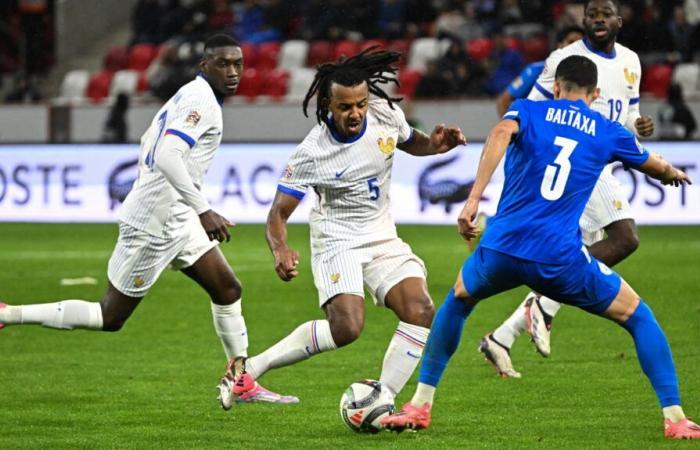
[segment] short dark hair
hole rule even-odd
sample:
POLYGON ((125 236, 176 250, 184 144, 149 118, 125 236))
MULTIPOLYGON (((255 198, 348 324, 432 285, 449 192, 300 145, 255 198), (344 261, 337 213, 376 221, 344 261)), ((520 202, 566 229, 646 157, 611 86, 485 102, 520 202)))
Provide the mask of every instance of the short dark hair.
POLYGON ((204 55, 207 55, 208 50, 221 47, 233 46, 234 47, 240 47, 240 43, 235 39, 231 36, 223 33, 219 33, 211 36, 205 41, 204 48, 204 55))
POLYGON ((563 89, 568 90, 585 89, 591 93, 597 86, 597 68, 594 62, 586 57, 578 55, 572 55, 563 59, 558 65, 555 74, 555 78, 560 84, 563 89))
POLYGON ((556 36, 556 43, 558 44, 562 41, 571 33, 578 33, 582 35, 586 34, 581 26, 575 25, 570 25, 565 27, 558 32, 556 36))
MULTIPOLYGON (((618 0, 608 0, 615 6, 617 12, 618 11, 619 13, 620 5, 618 0)), ((591 1, 594 1, 592 0, 586 0, 584 4, 584 11, 586 10, 591 1)))
POLYGON ((322 63, 316 67, 316 74, 303 102, 303 112, 307 116, 308 106, 313 96, 317 95, 317 102, 316 117, 319 124, 324 121, 328 113, 328 103, 331 95, 330 86, 334 82, 347 87, 356 86, 366 82, 370 93, 387 101, 389 105, 393 110, 393 103, 403 99, 389 96, 379 85, 390 83, 399 84, 395 76, 398 70, 396 66, 402 55, 398 52, 386 50, 380 50, 378 46, 372 46, 349 58, 343 56, 335 62, 322 63))

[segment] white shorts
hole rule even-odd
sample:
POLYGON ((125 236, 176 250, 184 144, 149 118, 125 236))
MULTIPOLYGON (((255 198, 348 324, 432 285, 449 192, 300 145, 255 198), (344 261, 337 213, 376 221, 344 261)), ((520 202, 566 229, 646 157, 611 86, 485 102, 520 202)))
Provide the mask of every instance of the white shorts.
POLYGON ((175 271, 191 266, 202 256, 211 249, 218 245, 218 240, 210 241, 197 217, 193 216, 183 227, 183 231, 177 238, 164 238, 153 236, 143 231, 138 230, 124 223, 119 223, 119 238, 108 264, 108 279, 116 289, 127 296, 136 297, 143 297, 154 284, 164 269, 170 264, 175 271))
POLYGON ((633 218, 631 214, 631 209, 621 183, 611 172, 609 166, 604 169, 599 178, 581 217, 579 223, 584 235, 597 233, 600 237, 598 240, 602 239, 602 230, 611 223, 621 220, 633 218))
POLYGON ((319 294, 319 302, 321 307, 330 299, 339 294, 351 294, 364 297, 364 287, 370 292, 377 306, 383 306, 386 295, 390 289, 404 279, 412 277, 427 278, 427 273, 423 261, 413 253, 409 245, 404 242, 400 238, 396 238, 345 250, 339 253, 325 252, 312 256, 312 268, 315 284, 319 294))

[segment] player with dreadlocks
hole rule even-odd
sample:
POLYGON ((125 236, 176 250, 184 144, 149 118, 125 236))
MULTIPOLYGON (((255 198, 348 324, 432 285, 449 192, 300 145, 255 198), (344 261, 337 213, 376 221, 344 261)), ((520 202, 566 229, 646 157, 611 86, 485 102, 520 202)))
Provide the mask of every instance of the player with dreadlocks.
POLYGON ((434 307, 426 286, 426 272, 424 264, 398 236, 389 209, 389 192, 394 152, 396 148, 416 156, 444 153, 467 142, 460 129, 437 125, 430 136, 410 127, 397 103, 402 99, 390 97, 380 86, 397 82, 395 65, 401 54, 372 47, 354 56, 318 66, 316 75, 303 104, 305 115, 313 95, 317 97, 317 124, 294 152, 281 179, 267 220, 266 237, 274 258, 277 275, 285 282, 298 276, 299 253, 287 245, 287 220, 302 200, 309 187, 313 188, 315 204, 310 214, 312 269, 325 319, 307 321, 276 344, 255 357, 231 359, 222 383, 230 386, 230 396, 221 402, 229 404, 254 387, 257 380, 268 370, 293 364, 316 354, 348 345, 359 337, 364 325, 364 288, 370 292, 376 305, 389 307, 398 317, 399 323, 385 355, 380 379, 395 396, 401 390, 413 372, 422 354, 434 313, 434 307))

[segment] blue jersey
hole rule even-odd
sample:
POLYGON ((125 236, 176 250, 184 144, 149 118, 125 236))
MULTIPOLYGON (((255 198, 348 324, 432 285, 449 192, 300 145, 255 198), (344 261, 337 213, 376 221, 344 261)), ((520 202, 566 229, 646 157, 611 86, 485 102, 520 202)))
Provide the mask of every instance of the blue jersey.
POLYGON ((565 264, 579 254, 582 245, 579 219, 603 168, 610 162, 619 161, 626 165, 636 167, 644 163, 649 155, 632 134, 620 124, 609 120, 599 113, 592 110, 582 101, 558 100, 534 101, 517 99, 503 118, 519 121, 519 130, 507 151, 504 169, 505 180, 496 215, 490 220, 481 242, 482 246, 531 261, 553 264, 565 264))
POLYGON ((545 65, 545 61, 540 61, 529 64, 508 86, 507 90, 514 99, 526 98, 534 86, 538 78, 543 71, 545 65))

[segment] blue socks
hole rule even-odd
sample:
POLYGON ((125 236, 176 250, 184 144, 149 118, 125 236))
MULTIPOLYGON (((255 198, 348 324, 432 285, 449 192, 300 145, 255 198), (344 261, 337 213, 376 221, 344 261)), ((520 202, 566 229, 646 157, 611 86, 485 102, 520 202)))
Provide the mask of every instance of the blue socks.
POLYGON ((658 398, 662 408, 674 405, 680 405, 680 399, 678 383, 672 354, 666 338, 649 307, 641 299, 638 307, 626 322, 622 325, 633 337, 639 361, 643 371, 649 379, 658 398))
POLYGON ((438 310, 432 325, 430 333, 424 352, 419 374, 419 382, 433 386, 437 386, 440 380, 449 360, 458 347, 466 319, 474 308, 455 298, 454 289, 451 289, 444 302, 438 310))

